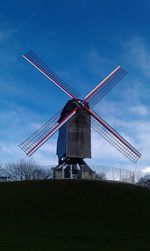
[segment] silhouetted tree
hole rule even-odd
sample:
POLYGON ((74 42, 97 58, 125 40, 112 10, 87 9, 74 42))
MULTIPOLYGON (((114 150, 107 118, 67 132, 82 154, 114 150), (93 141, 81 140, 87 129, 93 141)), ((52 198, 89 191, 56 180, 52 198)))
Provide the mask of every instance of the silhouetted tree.
POLYGON ((5 165, 5 173, 13 180, 34 180, 49 179, 51 176, 51 170, 47 170, 43 168, 39 165, 35 163, 35 162, 31 160, 32 161, 30 161, 21 160, 17 162, 12 162, 5 165))
POLYGON ((137 181, 137 185, 139 185, 146 188, 150 189, 150 174, 148 175, 143 176, 145 177, 140 178, 138 182, 137 181))
POLYGON ((102 173, 97 173, 96 175, 96 179, 97 178, 101 180, 106 180, 107 179, 105 173, 101 172, 102 173))
POLYGON ((4 176, 4 169, 2 164, 0 162, 0 176, 4 176))

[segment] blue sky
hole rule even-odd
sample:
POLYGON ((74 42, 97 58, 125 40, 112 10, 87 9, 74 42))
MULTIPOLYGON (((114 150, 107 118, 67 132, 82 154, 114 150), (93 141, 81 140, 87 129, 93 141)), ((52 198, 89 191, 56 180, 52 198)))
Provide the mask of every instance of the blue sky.
MULTIPOLYGON (((12 1, 2 0, 0 4, 0 122, 0 162, 4 163, 17 160, 21 158, 29 158, 17 147, 20 143, 61 108, 69 98, 51 83, 27 62, 22 58, 22 54, 32 49, 48 63, 53 70, 72 86, 78 90, 83 97, 101 80, 117 66, 120 65, 128 71, 128 75, 95 107, 95 111, 138 149, 142 149, 142 157, 137 166, 137 170, 150 170, 150 159, 149 154, 150 144, 149 140, 150 130, 150 103, 149 99, 150 91, 150 2, 146 0, 121 1, 109 0, 94 1, 82 0, 57 0, 53 1, 41 0, 12 1)), ((93 158, 87 162, 94 165, 106 165, 120 167, 135 168, 132 164, 93 131, 92 140, 93 158)), ((44 165, 57 163, 56 150, 56 134, 33 156, 36 161, 44 165)))

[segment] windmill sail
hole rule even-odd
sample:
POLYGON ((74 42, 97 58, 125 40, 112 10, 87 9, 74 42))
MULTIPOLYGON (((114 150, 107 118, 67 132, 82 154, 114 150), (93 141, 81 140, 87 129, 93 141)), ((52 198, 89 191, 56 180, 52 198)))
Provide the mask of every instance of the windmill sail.
POLYGON ((137 150, 128 142, 118 133, 107 123, 98 115, 94 112, 86 107, 83 108, 88 111, 91 114, 92 118, 92 128, 96 130, 99 133, 111 144, 119 151, 129 159, 133 162, 136 163, 137 160, 141 157, 141 153, 137 150))
POLYGON ((26 140, 21 144, 19 145, 22 150, 29 156, 30 156, 40 147, 50 138, 53 134, 75 114, 78 108, 79 107, 76 107, 62 119, 60 123, 58 121, 60 114, 58 114, 55 116, 42 126, 35 132, 26 140))
POLYGON ((23 56, 27 61, 31 63, 31 64, 43 74, 51 81, 56 85, 71 98, 76 99, 75 97, 79 97, 79 93, 70 86, 57 75, 47 64, 36 55, 33 51, 30 51, 23 55, 23 56))
POLYGON ((130 144, 119 134, 103 120, 100 118, 103 123, 103 124, 99 122, 93 117, 92 118, 92 128, 96 130, 99 134, 113 146, 125 156, 129 159, 134 163, 136 163, 139 158, 141 157, 141 153, 140 153, 130 144))
POLYGON ((124 77, 127 73, 124 69, 119 66, 114 70, 103 80, 90 92, 87 94, 84 100, 86 102, 88 102, 91 108, 97 104, 114 86, 124 77))

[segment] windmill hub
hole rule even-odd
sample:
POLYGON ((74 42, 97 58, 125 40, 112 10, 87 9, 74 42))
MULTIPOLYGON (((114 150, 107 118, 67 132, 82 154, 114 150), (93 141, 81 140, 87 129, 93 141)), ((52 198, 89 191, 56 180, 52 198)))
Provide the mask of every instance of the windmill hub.
POLYGON ((84 160, 86 158, 91 158, 91 127, 126 157, 134 163, 141 157, 141 153, 137 150, 118 133, 104 120, 97 114, 92 109, 115 85, 125 76, 127 72, 119 66, 116 68, 107 76, 92 90, 86 95, 84 99, 78 99, 79 96, 77 91, 70 86, 52 71, 32 50, 22 56, 52 82, 71 98, 65 105, 60 113, 53 117, 46 123, 42 126, 26 140, 20 145, 21 148, 29 157, 35 152, 57 131, 59 131, 57 145, 58 166, 53 170, 57 178, 61 177, 58 174, 62 173, 61 178, 65 177, 64 173, 66 172, 66 176, 72 177, 72 175, 77 175, 79 170, 81 175, 77 177, 84 178, 82 177, 90 178, 94 177, 94 173, 84 160))
POLYGON ((82 106, 83 104, 83 100, 79 99, 78 98, 78 102, 76 102, 77 106, 82 106))

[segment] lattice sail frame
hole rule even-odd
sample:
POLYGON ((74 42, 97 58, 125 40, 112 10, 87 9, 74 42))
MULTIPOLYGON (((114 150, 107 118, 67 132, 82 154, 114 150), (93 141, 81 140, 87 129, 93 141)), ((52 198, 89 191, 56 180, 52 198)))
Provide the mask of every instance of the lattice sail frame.
POLYGON ((22 56, 38 70, 44 75, 51 81, 71 98, 76 99, 75 97, 79 97, 79 93, 73 88, 69 85, 53 71, 46 63, 42 60, 31 50, 22 56))
POLYGON ((84 100, 86 103, 87 101, 91 109, 93 107, 107 94, 108 94, 113 87, 118 84, 118 82, 128 73, 124 69, 119 66, 113 71, 103 80, 87 95, 86 96, 84 100))
MULTIPOLYGON (((94 118, 92 116, 92 128, 97 132, 107 141, 119 151, 126 157, 134 163, 138 162, 137 161, 141 156, 141 154, 132 146, 127 146, 130 144, 127 141, 125 142, 124 138, 119 134, 116 132, 118 134, 119 138, 116 137, 110 130, 106 129, 106 127, 100 123, 94 118), (122 140, 118 139, 121 138, 122 138, 122 140)), ((107 122, 107 126, 109 126, 107 122)), ((114 130, 113 127, 112 130, 114 130)), ((102 121, 102 118, 101 119, 102 121)), ((104 123, 104 120, 103 121, 104 123)))
POLYGON ((20 147, 29 157, 36 151, 64 124, 73 116, 74 116, 77 111, 79 106, 86 110, 92 117, 92 126, 99 134, 119 151, 134 163, 141 157, 141 153, 138 151, 119 134, 107 123, 99 116, 95 112, 88 108, 87 109, 86 103, 88 102, 91 107, 95 106, 120 80, 128 73, 124 69, 119 66, 115 69, 102 81, 91 91, 88 93, 82 103, 77 97, 79 96, 78 93, 49 68, 33 51, 29 51, 29 52, 22 56, 29 62, 52 82, 71 98, 76 101, 77 107, 67 114, 63 120, 58 124, 59 113, 42 126, 26 140, 21 144, 20 143, 20 147))
POLYGON ((18 146, 29 156, 31 156, 34 152, 38 150, 38 148, 42 146, 58 129, 68 121, 71 117, 75 115, 75 114, 78 109, 78 107, 74 109, 70 112, 70 113, 66 115, 64 119, 59 123, 57 122, 59 118, 60 114, 61 113, 57 113, 53 118, 49 120, 36 131, 28 138, 21 144, 18 146))

